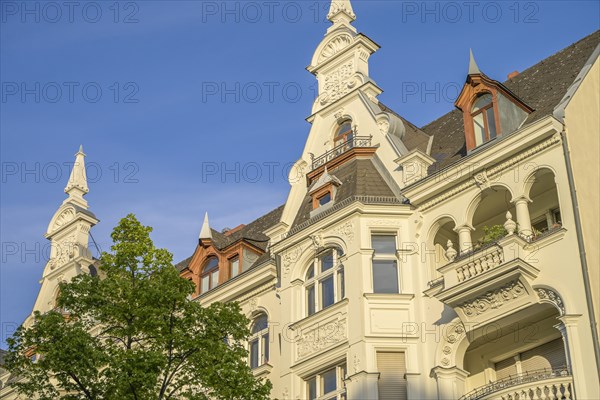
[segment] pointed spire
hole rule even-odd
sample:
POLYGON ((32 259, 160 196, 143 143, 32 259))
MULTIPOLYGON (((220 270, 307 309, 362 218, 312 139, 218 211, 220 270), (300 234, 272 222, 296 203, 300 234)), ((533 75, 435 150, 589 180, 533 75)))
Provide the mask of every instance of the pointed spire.
POLYGON ((350 0, 332 0, 329 12, 327 16, 328 20, 335 24, 340 23, 349 23, 356 20, 356 16, 353 11, 352 4, 351 6, 350 0))
POLYGON ((199 235, 199 239, 212 239, 212 232, 209 223, 208 213, 206 211, 203 224, 199 235))
POLYGON ((474 58, 473 52, 471 48, 470 51, 469 71, 468 74, 471 75, 476 74, 480 74, 481 72, 474 58))
POLYGON ((85 162, 85 153, 81 144, 79 150, 75 155, 75 162, 71 171, 69 179, 64 191, 70 196, 64 201, 70 201, 87 208, 87 201, 83 199, 83 196, 89 192, 89 187, 88 189, 85 162))

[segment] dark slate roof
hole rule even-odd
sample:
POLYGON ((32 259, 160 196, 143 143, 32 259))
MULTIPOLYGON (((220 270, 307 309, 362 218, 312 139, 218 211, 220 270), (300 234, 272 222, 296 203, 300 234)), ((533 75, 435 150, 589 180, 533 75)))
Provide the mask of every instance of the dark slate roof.
MULTIPOLYGON (((226 235, 211 228, 214 245, 219 249, 223 249, 240 240, 244 240, 266 252, 269 237, 263 232, 279 222, 284 208, 284 204, 257 219, 240 229, 234 232, 230 235, 226 235)), ((193 256, 191 256, 175 265, 177 270, 181 271, 188 266, 193 256)), ((253 265, 258 265, 266 260, 260 258, 253 265)))
POLYGON ((392 114, 396 116, 401 119, 404 124, 405 128, 405 133, 402 139, 402 141, 405 145, 409 151, 417 149, 423 152, 423 153, 427 153, 427 150, 430 139, 429 135, 385 105, 379 101, 378 105, 381 110, 392 114))
MULTIPOLYGON (((335 203, 339 203, 352 196, 371 196, 396 197, 391 189, 377 170, 371 159, 353 159, 327 172, 339 179, 342 183, 338 188, 334 199, 335 203)), ((310 213, 312 210, 312 197, 307 194, 305 197, 293 224, 292 229, 310 218, 310 213)))
MULTIPOLYGON (((531 113, 525 122, 526 125, 552 114, 554 109, 559 103, 599 43, 600 39, 600 31, 597 31, 538 63, 522 72, 517 76, 502 83, 512 92, 535 111, 531 113)), ((462 112, 456 109, 423 127, 422 130, 434 137, 431 152, 431 156, 438 162, 430 168, 430 173, 442 169, 463 157, 467 154, 466 149, 462 112)))

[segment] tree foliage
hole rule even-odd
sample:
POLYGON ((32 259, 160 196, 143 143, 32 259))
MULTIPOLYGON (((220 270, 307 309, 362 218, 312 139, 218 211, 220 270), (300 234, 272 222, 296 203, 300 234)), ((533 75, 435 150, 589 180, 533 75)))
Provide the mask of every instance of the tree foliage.
POLYGON ((181 278, 172 264, 172 256, 166 249, 156 249, 150 237, 151 228, 144 226, 131 214, 122 220, 112 233, 111 253, 102 253, 99 278, 83 273, 68 283, 61 284, 57 310, 42 314, 36 311, 32 326, 19 328, 9 341, 9 354, 6 360, 7 369, 23 378, 14 384, 19 392, 28 398, 51 399, 87 400, 114 399, 122 400, 207 399, 268 399, 271 383, 256 380, 246 362, 245 341, 249 335, 248 322, 236 303, 216 304, 206 307, 188 299, 195 289, 192 283, 181 278), (39 354, 35 362, 31 354, 39 354))

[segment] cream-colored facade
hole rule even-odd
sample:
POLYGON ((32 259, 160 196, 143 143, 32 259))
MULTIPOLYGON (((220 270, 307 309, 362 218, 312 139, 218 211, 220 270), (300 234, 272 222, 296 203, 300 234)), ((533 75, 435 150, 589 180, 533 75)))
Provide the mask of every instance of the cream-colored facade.
MULTIPOLYGON (((574 48, 584 60, 562 101, 542 115, 542 106, 528 103, 516 130, 499 132, 496 138, 447 163, 434 151, 441 134, 415 127, 378 102, 382 91, 370 77, 369 58, 380 47, 352 26, 355 16, 349 0, 334 0, 328 18, 333 22, 307 68, 319 81, 319 95, 308 118, 311 128, 306 145, 290 176, 291 188, 285 205, 260 222, 260 233, 269 239, 268 247, 259 247, 255 237, 212 231, 206 218, 194 256, 179 265, 182 275, 198 283, 196 301, 203 303, 237 301, 254 324, 249 360, 257 377, 268 378, 273 384, 273 399, 600 399, 597 332, 592 315, 599 310, 598 209, 598 141, 600 137, 598 35, 586 39, 596 49, 582 57, 584 44, 574 48), (222 270, 245 263, 229 249, 240 241, 249 243, 242 255, 254 263, 235 272, 222 270), (489 241, 484 237, 486 228, 502 227, 507 231, 489 241), (220 273, 204 272, 210 256, 218 260, 220 273)), ((51 221, 47 237, 58 242, 76 227, 83 249, 63 260, 58 252, 45 272, 36 309, 43 311, 52 307, 54 282, 88 270, 92 262, 85 247, 88 229, 97 221, 82 202, 86 181, 74 176, 67 200, 51 221)), ((513 96, 506 87, 484 76, 473 60, 465 88, 475 92, 474 102, 492 88, 497 127, 506 126, 501 96, 513 96), (482 87, 475 86, 476 76, 483 76, 482 87)), ((461 128, 463 112, 450 117, 461 128)), ((10 387, 4 387, 0 398, 11 398, 10 387)), ((475 120, 477 110, 468 113, 475 120)))

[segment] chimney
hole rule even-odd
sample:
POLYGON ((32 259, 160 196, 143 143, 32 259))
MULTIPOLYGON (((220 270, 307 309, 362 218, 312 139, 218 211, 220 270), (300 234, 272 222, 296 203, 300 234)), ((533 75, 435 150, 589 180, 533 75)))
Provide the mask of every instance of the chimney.
POLYGON ((517 76, 519 75, 519 71, 516 71, 516 70, 508 74, 508 79, 511 80, 517 76))

